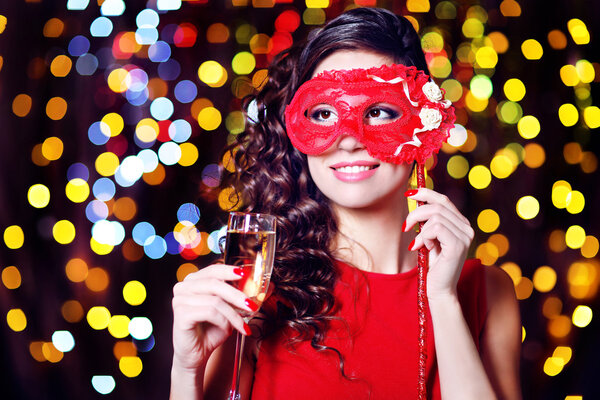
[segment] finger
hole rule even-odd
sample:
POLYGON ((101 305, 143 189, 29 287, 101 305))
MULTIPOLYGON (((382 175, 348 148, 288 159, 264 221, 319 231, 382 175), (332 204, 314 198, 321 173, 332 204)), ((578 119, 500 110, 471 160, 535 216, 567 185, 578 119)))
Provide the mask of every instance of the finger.
POLYGON ((442 250, 447 249, 458 252, 462 252, 469 247, 471 240, 467 234, 459 229, 448 219, 440 215, 436 215, 425 223, 421 232, 416 236, 411 250, 416 250, 424 246, 431 250, 439 243, 442 250))
POLYGON ((184 281, 176 284, 173 289, 174 297, 192 295, 196 295, 203 296, 207 295, 217 297, 236 307, 252 312, 256 311, 257 307, 255 303, 254 305, 243 292, 222 280, 211 278, 200 280, 184 281))
POLYGON ((208 278, 213 278, 230 281, 234 280, 238 280, 242 277, 244 273, 243 269, 236 266, 229 265, 223 264, 213 264, 192 273, 188 274, 184 280, 198 280, 208 278))
POLYGON ((418 207, 408 214, 405 222, 404 231, 407 231, 413 228, 418 222, 425 222, 437 216, 442 216, 453 223, 456 228, 470 235, 474 234, 474 233, 468 220, 461 215, 451 211, 441 204, 425 204, 424 206, 418 207))
POLYGON ((242 317, 232 306, 216 296, 205 296, 182 296, 173 299, 174 319, 178 325, 185 329, 190 329, 194 327, 199 323, 210 323, 226 331, 233 327, 243 333, 248 335, 246 325, 242 317))
POLYGON ((454 204, 447 196, 430 189, 424 188, 420 188, 411 193, 408 197, 415 200, 429 204, 438 204, 445 207, 449 210, 454 213, 466 222, 469 222, 456 207, 454 204))

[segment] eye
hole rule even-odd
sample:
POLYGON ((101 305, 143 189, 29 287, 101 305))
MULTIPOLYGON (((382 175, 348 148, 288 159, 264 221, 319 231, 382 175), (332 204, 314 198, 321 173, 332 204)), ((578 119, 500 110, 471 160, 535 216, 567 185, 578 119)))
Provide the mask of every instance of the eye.
POLYGON ((333 125, 337 120, 337 115, 336 111, 332 106, 325 104, 319 104, 307 110, 305 114, 312 122, 323 125, 333 125))
POLYGON ((397 110, 395 106, 387 105, 377 104, 368 109, 365 114, 365 121, 367 125, 376 125, 389 123, 394 121, 401 116, 401 111, 397 110))

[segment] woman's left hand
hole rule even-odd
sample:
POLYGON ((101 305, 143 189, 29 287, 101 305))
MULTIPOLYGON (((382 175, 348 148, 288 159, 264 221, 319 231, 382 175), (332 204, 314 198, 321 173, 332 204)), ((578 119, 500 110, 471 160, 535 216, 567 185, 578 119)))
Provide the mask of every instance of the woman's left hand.
POLYGON ((408 214, 405 226, 406 232, 419 222, 424 222, 423 228, 415 238, 414 243, 410 250, 416 251, 424 246, 429 250, 429 271, 427 277, 427 293, 429 298, 448 295, 455 296, 457 283, 470 245, 474 236, 474 231, 466 217, 462 215, 451 201, 446 196, 429 189, 421 188, 414 194, 407 197, 425 203, 408 214))

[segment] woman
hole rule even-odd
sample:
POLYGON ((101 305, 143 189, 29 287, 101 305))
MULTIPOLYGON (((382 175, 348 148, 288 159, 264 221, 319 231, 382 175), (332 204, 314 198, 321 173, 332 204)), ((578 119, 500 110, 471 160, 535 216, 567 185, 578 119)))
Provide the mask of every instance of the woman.
MULTIPOLYGON (((229 389, 234 341, 230 337, 233 328, 248 336, 240 390, 244 398, 262 399, 339 398, 373 399, 388 398, 415 399, 417 395, 416 251, 424 246, 430 251, 426 293, 430 312, 426 391, 431 398, 460 399, 521 399, 518 372, 521 327, 512 282, 501 270, 465 260, 474 230, 447 197, 428 189, 407 190, 414 157, 398 158, 429 139, 423 128, 406 131, 416 117, 410 107, 414 84, 428 72, 418 35, 407 20, 381 9, 361 8, 344 13, 310 36, 306 43, 281 53, 269 68, 269 80, 255 97, 256 119, 238 139, 235 157, 237 172, 223 184, 236 186, 244 211, 270 213, 278 217, 278 236, 272 295, 263 307, 264 317, 246 325, 233 307, 251 310, 257 306, 227 282, 240 279, 238 269, 216 263, 188 276, 174 287, 174 348, 171 399, 225 398, 229 389), (407 84, 402 95, 402 79, 390 79, 400 88, 396 95, 381 96, 371 83, 346 85, 344 79, 370 79, 373 73, 402 73, 407 84), (366 95, 351 98, 370 98, 370 105, 341 101, 341 96, 364 87, 366 95), (323 95, 329 100, 311 101, 329 88, 324 76, 340 91, 323 95), (409 214, 405 195, 424 204, 409 214), (347 116, 344 109, 361 110, 361 122, 347 116), (393 152, 382 145, 392 141, 395 146, 402 135, 402 143, 393 152), (412 228, 419 223, 425 223, 418 235, 412 228), (389 126, 405 126, 390 133, 389 126), (338 72, 356 69, 356 73, 338 72)), ((435 100, 442 112, 448 104, 435 100)))

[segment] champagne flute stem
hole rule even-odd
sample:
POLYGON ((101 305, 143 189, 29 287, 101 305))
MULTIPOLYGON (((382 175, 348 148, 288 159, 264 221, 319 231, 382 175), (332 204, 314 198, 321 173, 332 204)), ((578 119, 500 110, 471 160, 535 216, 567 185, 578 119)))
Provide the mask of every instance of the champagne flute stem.
POLYGON ((233 375, 231 388, 228 400, 240 400, 239 386, 240 378, 240 374, 242 361, 242 357, 245 341, 245 336, 238 332, 237 331, 236 340, 236 344, 235 359, 233 375))

